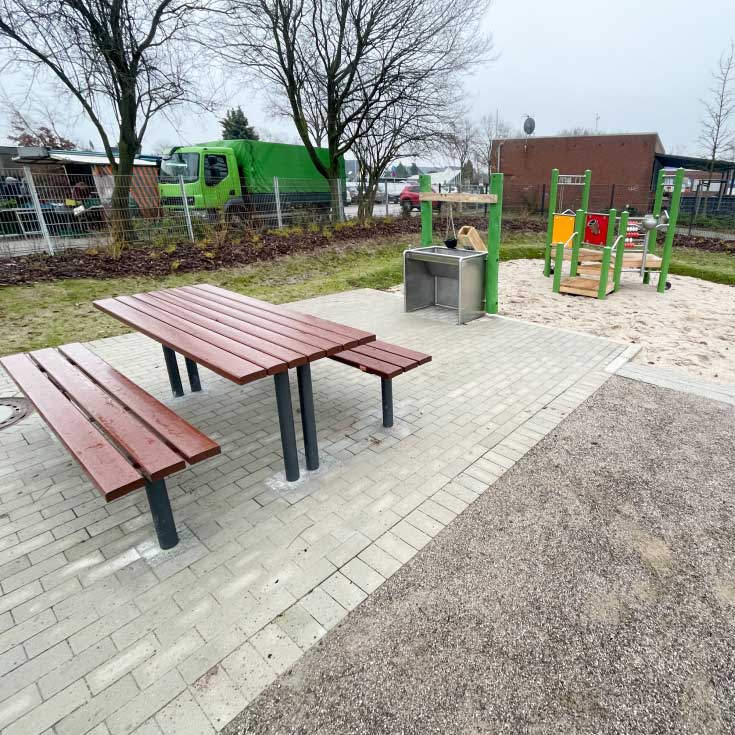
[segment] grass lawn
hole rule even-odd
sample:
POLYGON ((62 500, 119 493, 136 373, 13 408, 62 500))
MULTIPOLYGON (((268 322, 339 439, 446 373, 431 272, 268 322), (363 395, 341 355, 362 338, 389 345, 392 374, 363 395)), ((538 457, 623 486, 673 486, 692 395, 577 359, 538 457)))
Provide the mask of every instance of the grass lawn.
MULTIPOLYGON (((130 330, 112 318, 94 309, 92 301, 103 297, 189 284, 207 282, 277 303, 290 301, 357 288, 387 288, 402 282, 402 252, 406 246, 418 244, 418 235, 408 235, 398 239, 366 242, 360 245, 289 257, 244 267, 192 273, 173 274, 164 278, 74 279, 0 289, 0 314, 4 339, 0 348, 0 354, 7 354, 74 341, 85 341, 116 335, 130 330)), ((724 283, 735 284, 735 257, 725 253, 708 253, 696 250, 677 249, 671 268, 672 273, 694 276, 724 283)), ((501 251, 501 260, 542 257, 542 234, 531 240, 528 233, 506 236, 501 251)))

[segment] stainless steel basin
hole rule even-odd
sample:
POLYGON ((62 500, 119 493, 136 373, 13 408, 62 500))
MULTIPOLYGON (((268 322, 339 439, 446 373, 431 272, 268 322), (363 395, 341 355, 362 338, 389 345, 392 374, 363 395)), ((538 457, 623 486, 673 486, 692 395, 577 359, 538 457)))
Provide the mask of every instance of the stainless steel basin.
POLYGON ((486 253, 460 249, 452 249, 438 246, 404 250, 404 295, 405 311, 413 311, 435 305, 457 310, 457 321, 461 324, 484 315, 484 282, 486 253))

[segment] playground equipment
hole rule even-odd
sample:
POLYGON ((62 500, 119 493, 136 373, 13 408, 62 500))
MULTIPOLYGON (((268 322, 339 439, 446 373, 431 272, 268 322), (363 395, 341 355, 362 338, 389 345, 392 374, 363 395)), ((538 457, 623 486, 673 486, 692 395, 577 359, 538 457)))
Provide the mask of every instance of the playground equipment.
POLYGON ((407 311, 435 304, 457 309, 459 324, 487 313, 495 315, 498 311, 498 278, 503 189, 503 174, 495 173, 490 176, 489 193, 437 193, 432 191, 430 175, 419 176, 419 197, 421 212, 421 247, 404 252, 404 296, 407 311), (444 243, 450 247, 433 245, 433 217, 432 206, 434 202, 446 203, 450 207, 456 203, 471 203, 487 205, 488 232, 486 248, 474 227, 462 227, 455 234, 452 220, 452 236, 444 243), (457 244, 464 247, 456 249, 457 244))
POLYGON ((544 268, 544 275, 550 276, 554 259, 554 291, 604 299, 607 294, 619 289, 622 272, 638 273, 644 284, 650 283, 650 272, 659 272, 657 290, 663 293, 669 286, 667 279, 680 203, 684 170, 679 168, 675 175, 670 212, 662 211, 665 173, 663 169, 658 174, 653 212, 642 217, 631 217, 626 210, 619 215, 614 208, 607 213, 588 213, 591 173, 588 169, 584 175, 560 176, 557 168, 552 171, 544 268), (580 209, 575 212, 556 212, 559 185, 583 186, 580 209), (666 234, 662 256, 656 255, 658 230, 664 230, 666 234), (570 262, 569 277, 563 277, 562 270, 565 260, 570 262), (615 237, 616 224, 619 231, 615 237))

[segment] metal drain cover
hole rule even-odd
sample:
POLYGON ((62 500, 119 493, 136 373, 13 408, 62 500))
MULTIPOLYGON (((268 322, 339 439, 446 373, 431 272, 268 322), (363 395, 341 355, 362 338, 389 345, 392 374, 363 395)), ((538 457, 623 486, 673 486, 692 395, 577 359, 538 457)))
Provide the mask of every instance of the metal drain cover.
POLYGON ((32 407, 27 399, 20 397, 0 397, 0 430, 4 429, 16 423, 26 416, 32 411, 32 407))

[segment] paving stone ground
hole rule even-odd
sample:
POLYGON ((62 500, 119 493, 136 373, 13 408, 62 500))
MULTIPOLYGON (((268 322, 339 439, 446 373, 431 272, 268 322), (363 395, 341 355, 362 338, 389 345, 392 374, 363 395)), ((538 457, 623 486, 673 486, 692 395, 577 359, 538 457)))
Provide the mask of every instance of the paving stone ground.
MULTIPOLYGON (((107 505, 36 414, 0 433, 0 727, 2 735, 184 735, 216 732, 403 565, 611 376, 603 369, 623 353, 625 344, 506 319, 481 319, 460 328, 433 314, 403 314, 401 295, 361 290, 300 302, 296 308, 377 332, 381 338, 433 354, 434 361, 395 380, 395 427, 382 429, 379 379, 325 359, 312 368, 322 468, 291 485, 284 481, 273 385, 266 379, 240 388, 202 369, 203 392, 171 400, 160 346, 138 334, 90 343, 96 352, 222 444, 223 454, 170 478, 168 485, 182 542, 167 553, 157 548, 144 493, 135 493, 107 505)), ((0 377, 0 395, 18 394, 5 375, 0 377)))

